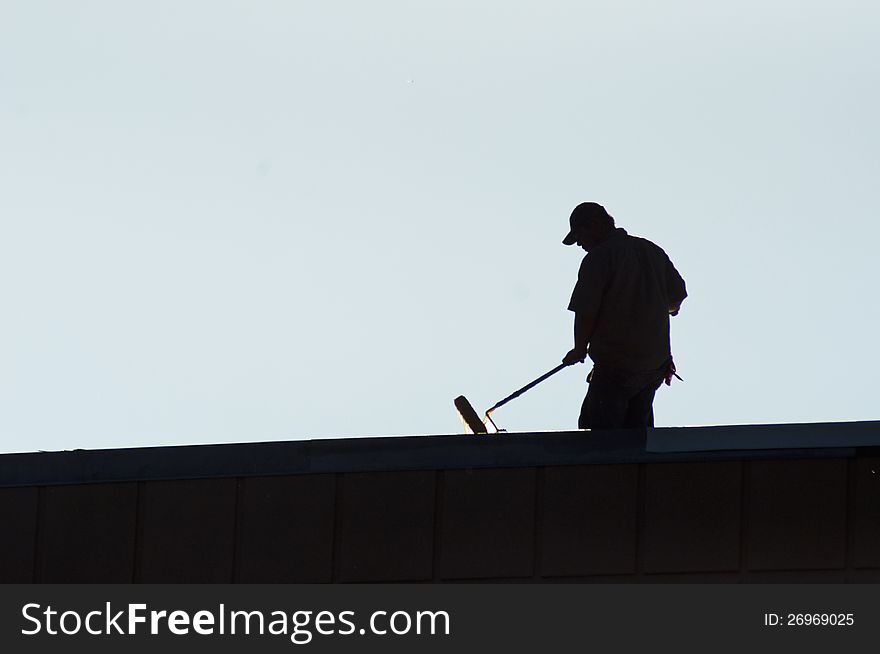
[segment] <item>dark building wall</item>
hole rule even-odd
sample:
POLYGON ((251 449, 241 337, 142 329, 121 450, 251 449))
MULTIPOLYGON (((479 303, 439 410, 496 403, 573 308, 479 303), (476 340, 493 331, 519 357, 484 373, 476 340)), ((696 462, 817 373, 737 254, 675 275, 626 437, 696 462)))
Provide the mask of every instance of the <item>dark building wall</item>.
POLYGON ((760 453, 737 459, 415 470, 357 471, 163 480, 0 487, 0 524, 4 525, 0 555, 0 582, 434 582, 457 581, 573 582, 880 582, 880 460, 870 451, 847 450, 841 456, 760 458, 760 453))

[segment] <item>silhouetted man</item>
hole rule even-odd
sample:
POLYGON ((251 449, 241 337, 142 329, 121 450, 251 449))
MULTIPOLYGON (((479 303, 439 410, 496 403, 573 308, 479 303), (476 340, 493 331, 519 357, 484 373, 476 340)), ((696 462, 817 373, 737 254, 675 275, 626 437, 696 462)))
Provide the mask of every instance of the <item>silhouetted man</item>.
POLYGON ((588 354, 594 363, 578 423, 580 429, 632 427, 653 427, 653 400, 656 391, 665 379, 668 385, 675 370, 670 349, 669 316, 676 315, 687 294, 684 281, 662 249, 648 240, 628 235, 624 229, 615 226, 613 217, 599 204, 588 202, 576 206, 570 217, 570 231, 563 241, 565 245, 578 244, 589 253, 583 259, 568 309, 575 313, 574 347, 562 360, 569 365, 583 361, 588 354))

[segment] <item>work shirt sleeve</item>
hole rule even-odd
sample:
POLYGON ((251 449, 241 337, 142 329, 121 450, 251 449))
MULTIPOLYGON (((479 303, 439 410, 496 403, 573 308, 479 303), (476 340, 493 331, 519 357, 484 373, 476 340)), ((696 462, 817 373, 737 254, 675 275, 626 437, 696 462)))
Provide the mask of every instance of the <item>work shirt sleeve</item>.
POLYGON ((668 304, 670 313, 676 313, 687 296, 685 282, 672 263, 667 256, 666 279, 666 283, 668 304))
POLYGON ((583 260, 580 267, 577 281, 572 294, 568 309, 578 314, 582 314, 587 320, 594 322, 599 312, 610 277, 610 261, 605 257, 587 254, 583 260))

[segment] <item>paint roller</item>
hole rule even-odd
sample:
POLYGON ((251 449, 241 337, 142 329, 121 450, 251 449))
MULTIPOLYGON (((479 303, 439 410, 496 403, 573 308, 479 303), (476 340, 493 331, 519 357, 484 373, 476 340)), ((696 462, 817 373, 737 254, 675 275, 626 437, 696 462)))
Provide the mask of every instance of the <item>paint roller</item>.
POLYGON ((454 405, 465 425, 475 434, 487 434, 488 432, 485 421, 491 422, 496 431, 500 431, 495 424, 491 417, 491 413, 505 404, 514 399, 561 370, 571 364, 563 363, 501 400, 485 412, 485 417, 482 421, 467 399, 462 395, 455 398, 454 405))

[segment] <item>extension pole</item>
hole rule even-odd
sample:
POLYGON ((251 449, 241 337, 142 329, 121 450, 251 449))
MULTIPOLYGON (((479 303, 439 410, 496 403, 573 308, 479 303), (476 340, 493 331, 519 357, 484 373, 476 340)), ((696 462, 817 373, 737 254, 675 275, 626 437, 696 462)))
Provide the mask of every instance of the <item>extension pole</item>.
POLYGON ((568 367, 568 364, 563 363, 513 393, 509 396, 503 399, 485 412, 487 416, 496 409, 500 407, 519 396, 564 368, 568 367))

